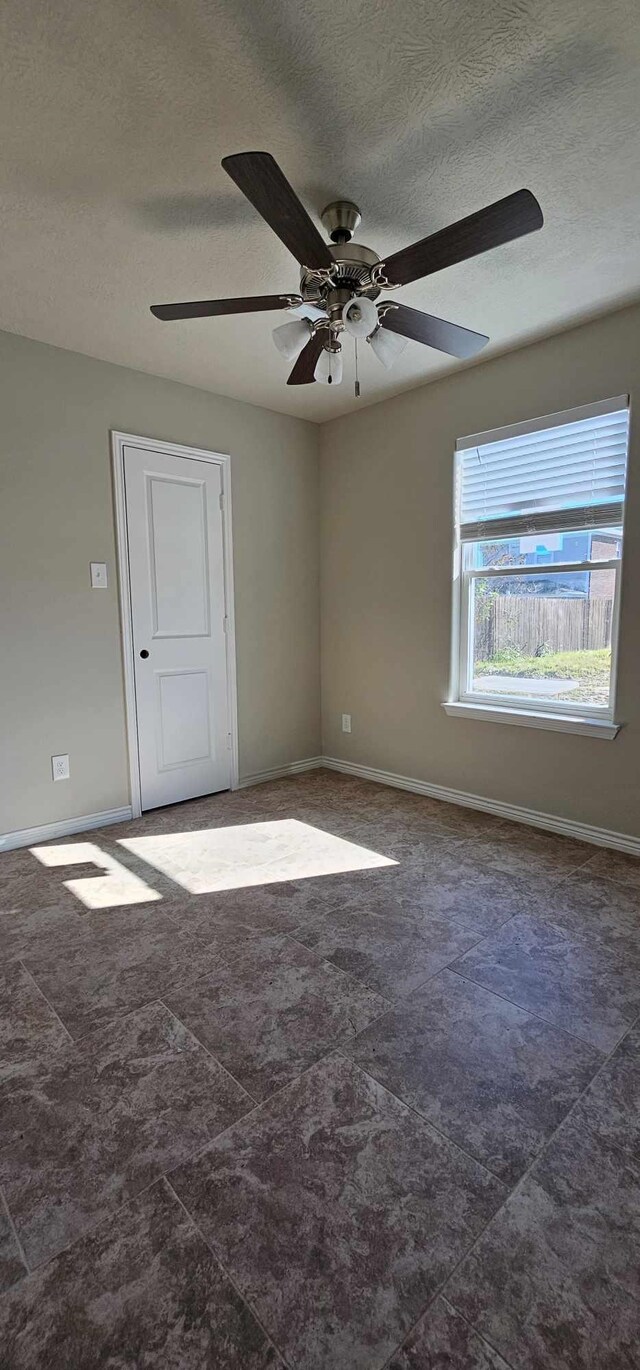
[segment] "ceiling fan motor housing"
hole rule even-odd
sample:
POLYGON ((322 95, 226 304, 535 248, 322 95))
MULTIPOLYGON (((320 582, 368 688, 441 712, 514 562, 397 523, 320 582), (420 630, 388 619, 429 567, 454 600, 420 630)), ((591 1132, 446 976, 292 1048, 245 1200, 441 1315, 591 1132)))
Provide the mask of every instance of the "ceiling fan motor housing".
POLYGON ((304 299, 308 301, 319 302, 327 308, 342 309, 345 303, 354 295, 365 295, 371 299, 376 299, 380 293, 380 288, 371 282, 371 268, 380 261, 378 254, 366 246, 353 242, 347 242, 328 246, 335 262, 332 284, 319 280, 316 272, 303 269, 301 273, 300 291, 304 299))

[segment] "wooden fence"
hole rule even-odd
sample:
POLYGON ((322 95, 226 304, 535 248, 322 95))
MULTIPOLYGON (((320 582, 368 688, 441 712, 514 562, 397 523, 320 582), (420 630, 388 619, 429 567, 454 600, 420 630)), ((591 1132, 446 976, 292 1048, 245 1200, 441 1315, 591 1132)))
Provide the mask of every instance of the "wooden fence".
POLYGON ((612 600, 603 598, 557 599, 551 597, 495 595, 480 599, 476 606, 475 643, 475 660, 490 660, 498 652, 511 649, 528 656, 548 652, 605 648, 611 643, 612 600))

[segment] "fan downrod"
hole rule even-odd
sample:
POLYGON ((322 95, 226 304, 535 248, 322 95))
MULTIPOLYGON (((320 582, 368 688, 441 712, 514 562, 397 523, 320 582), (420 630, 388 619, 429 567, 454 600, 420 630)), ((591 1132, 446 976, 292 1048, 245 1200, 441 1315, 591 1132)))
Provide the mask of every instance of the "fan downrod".
POLYGON ((321 214, 321 221, 332 241, 337 244, 350 242, 361 221, 361 214, 359 208, 352 202, 345 200, 336 200, 325 207, 321 214))

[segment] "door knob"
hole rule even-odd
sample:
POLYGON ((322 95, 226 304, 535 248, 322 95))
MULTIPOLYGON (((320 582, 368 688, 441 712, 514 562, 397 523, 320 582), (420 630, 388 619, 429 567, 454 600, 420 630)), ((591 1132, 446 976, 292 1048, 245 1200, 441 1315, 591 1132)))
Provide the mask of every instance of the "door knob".
POLYGON ((140 652, 140 657, 143 659, 147 659, 149 656, 149 651, 146 649, 142 649, 140 652))

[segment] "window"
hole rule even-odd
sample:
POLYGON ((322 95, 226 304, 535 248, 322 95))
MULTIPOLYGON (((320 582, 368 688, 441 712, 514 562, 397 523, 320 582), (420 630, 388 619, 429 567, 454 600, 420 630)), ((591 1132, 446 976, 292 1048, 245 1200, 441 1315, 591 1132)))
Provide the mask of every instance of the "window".
POLYGON ((628 436, 628 397, 621 398, 490 433, 459 440, 456 446, 456 559, 454 700, 449 712, 485 708, 489 717, 498 709, 523 716, 509 721, 530 721, 543 714, 560 728, 563 718, 611 724, 613 716, 616 647, 628 436))

